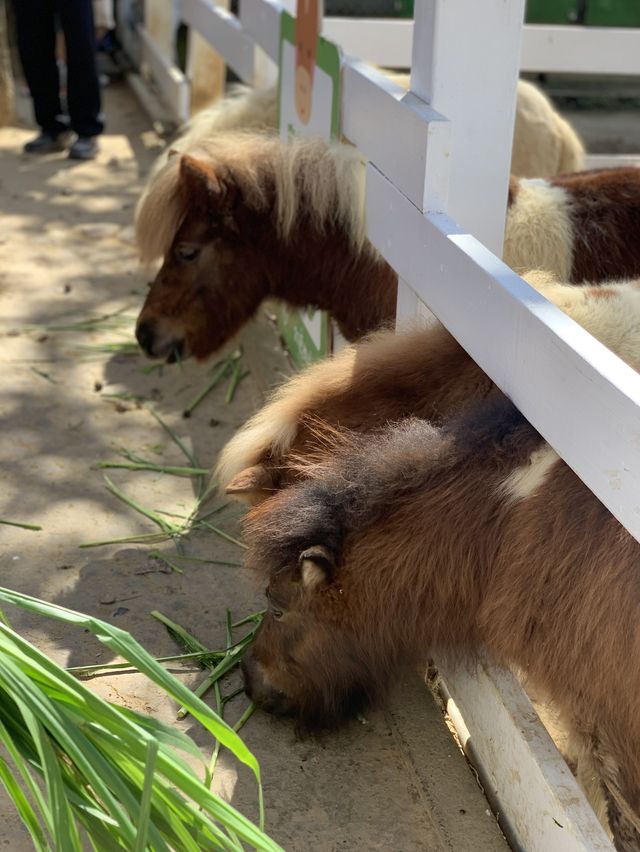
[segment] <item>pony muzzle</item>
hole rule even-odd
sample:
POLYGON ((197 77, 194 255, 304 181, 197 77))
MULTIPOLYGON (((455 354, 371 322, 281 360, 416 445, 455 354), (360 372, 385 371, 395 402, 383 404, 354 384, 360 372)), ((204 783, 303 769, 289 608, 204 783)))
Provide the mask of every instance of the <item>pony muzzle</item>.
POLYGON ((274 687, 269 681, 262 666, 255 659, 249 650, 241 663, 241 671, 243 676, 245 692, 249 699, 255 703, 259 708, 275 716, 288 717, 296 714, 297 708, 293 701, 283 692, 274 687))
POLYGON ((167 328, 163 328, 163 324, 154 320, 139 320, 136 329, 136 338, 140 346, 147 356, 154 358, 161 358, 170 363, 188 357, 189 353, 184 337, 167 328))

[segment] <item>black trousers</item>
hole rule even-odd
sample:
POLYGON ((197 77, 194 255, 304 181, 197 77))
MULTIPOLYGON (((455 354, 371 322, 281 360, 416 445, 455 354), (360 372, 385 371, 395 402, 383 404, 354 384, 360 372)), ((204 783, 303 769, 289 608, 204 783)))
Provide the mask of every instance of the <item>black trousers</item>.
POLYGON ((102 132, 101 97, 95 54, 95 39, 92 0, 14 0, 18 39, 18 46, 24 73, 32 96, 36 121, 43 131, 54 136, 69 128, 62 114, 59 87, 59 77, 55 54, 56 34, 56 12, 59 17, 65 39, 67 59, 67 103, 71 127, 79 136, 96 136, 102 132))

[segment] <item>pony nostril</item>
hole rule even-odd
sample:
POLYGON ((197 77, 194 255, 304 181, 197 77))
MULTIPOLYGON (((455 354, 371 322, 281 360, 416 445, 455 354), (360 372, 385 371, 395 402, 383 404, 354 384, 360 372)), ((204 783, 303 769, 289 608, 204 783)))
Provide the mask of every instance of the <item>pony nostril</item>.
POLYGON ((136 329, 136 338, 141 348, 149 355, 153 355, 153 348, 155 333, 155 324, 149 321, 144 321, 139 323, 136 329))

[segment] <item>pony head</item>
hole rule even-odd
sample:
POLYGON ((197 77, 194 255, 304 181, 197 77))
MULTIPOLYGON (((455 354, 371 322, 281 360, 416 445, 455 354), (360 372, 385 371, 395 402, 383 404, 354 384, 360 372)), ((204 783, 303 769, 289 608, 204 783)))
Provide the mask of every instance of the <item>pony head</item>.
POLYGON ((266 294, 267 289, 262 266, 250 240, 242 237, 253 232, 248 221, 250 214, 234 173, 231 169, 217 168, 204 160, 185 154, 170 160, 165 168, 174 179, 173 196, 163 204, 168 219, 158 223, 156 215, 149 215, 148 209, 164 187, 161 174, 157 182, 157 192, 152 188, 141 206, 146 215, 138 215, 138 238, 141 245, 163 242, 168 245, 161 268, 152 284, 137 321, 136 336, 141 347, 149 356, 171 360, 191 356, 205 358, 225 343, 252 314, 266 294))
MULTIPOLYGON (((347 145, 329 145, 321 139, 300 139, 286 145, 275 134, 235 131, 200 140, 188 153, 171 155, 163 166, 153 174, 136 210, 136 235, 143 262, 163 257, 163 263, 140 313, 136 333, 140 345, 150 356, 171 359, 190 355, 204 359, 231 338, 248 321, 267 295, 302 304, 319 304, 318 279, 334 290, 337 262, 325 272, 326 256, 343 249, 349 260, 369 251, 365 238, 363 207, 364 166, 359 154, 347 145), (341 248, 329 250, 336 241, 341 248)), ((348 275, 349 263, 339 264, 348 275)))

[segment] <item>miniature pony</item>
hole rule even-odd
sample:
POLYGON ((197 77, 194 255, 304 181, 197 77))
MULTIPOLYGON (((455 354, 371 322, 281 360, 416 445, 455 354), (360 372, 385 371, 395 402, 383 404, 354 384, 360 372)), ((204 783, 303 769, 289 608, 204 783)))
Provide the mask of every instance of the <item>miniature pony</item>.
MULTIPOLYGON (((250 319, 265 298, 276 297, 294 306, 315 305, 330 312, 347 340, 356 339, 395 319, 397 276, 365 236, 364 203, 364 164, 352 146, 327 144, 317 139, 299 139, 287 144, 265 134, 234 132, 217 134, 187 154, 173 156, 156 175, 140 201, 135 225, 142 260, 165 259, 140 314, 136 335, 143 349, 152 357, 206 357, 220 347, 250 319)), ((628 237, 640 230, 640 170, 630 168, 587 172, 545 181, 512 181, 506 227, 504 260, 517 271, 538 267, 575 282, 640 274, 640 243, 628 237)))
MULTIPOLYGON (((487 398, 494 390, 494 384, 442 325, 433 325, 401 334, 381 332, 301 372, 281 387, 272 398, 231 440, 224 449, 217 466, 216 479, 227 492, 253 505, 300 477, 296 460, 317 445, 316 420, 357 431, 367 431, 410 416, 418 416, 437 424, 460 413, 471 401, 487 398)), ((629 357, 628 346, 634 343, 635 323, 640 312, 640 294, 637 281, 579 288, 557 282, 545 272, 526 273, 526 280, 543 295, 604 343, 625 358, 629 357)))
POLYGON ((356 339, 395 315, 397 280, 394 272, 365 238, 363 166, 357 151, 349 146, 329 146, 319 139, 300 139, 287 146, 276 137, 236 132, 218 136, 189 153, 169 160, 143 196, 137 215, 137 237, 143 260, 164 256, 164 263, 149 293, 138 319, 137 336, 143 349, 155 357, 195 356, 202 359, 224 344, 252 316, 265 298, 276 297, 296 306, 312 304, 331 311, 346 339, 356 339), (362 303, 354 310, 354 280, 362 303))
MULTIPOLYGON (((434 330, 407 335, 383 334, 340 355, 341 370, 320 363, 295 381, 259 417, 263 430, 275 414, 273 445, 294 439, 301 410, 307 405, 306 445, 290 452, 287 468, 296 473, 290 486, 271 495, 249 514, 247 562, 267 585, 268 613, 244 666, 247 692, 270 712, 295 716, 301 728, 313 730, 339 723, 382 696, 400 664, 423 661, 434 647, 441 654, 470 656, 485 646, 499 663, 517 666, 531 687, 552 702, 570 736, 580 781, 596 779, 607 801, 608 816, 618 850, 637 850, 640 842, 640 573, 640 546, 485 376, 483 385, 473 387, 469 358, 430 362, 427 347, 408 365, 402 359, 434 330), (406 416, 398 404, 407 382, 420 414, 432 411, 436 419, 406 416), (412 385, 422 357, 422 390, 412 385), (348 382, 357 391, 352 409, 348 409, 348 382)), ((633 367, 640 368, 640 280, 579 289, 541 279, 537 287, 633 367)))
MULTIPOLYGON (((412 418, 369 435, 337 432, 318 424, 322 437, 318 460, 307 462, 304 481, 276 494, 251 512, 247 526, 247 562, 267 589, 268 611, 244 663, 246 691, 264 710, 294 717, 302 730, 313 731, 341 723, 384 695, 396 672, 408 664, 424 662, 431 652, 470 660, 483 647, 500 664, 515 666, 554 706, 582 752, 578 775, 597 779, 606 799, 609 821, 618 850, 639 850, 640 837, 640 547, 504 396, 497 391, 439 425, 412 418)), ((632 347, 639 365, 639 339, 635 333, 632 347)))

